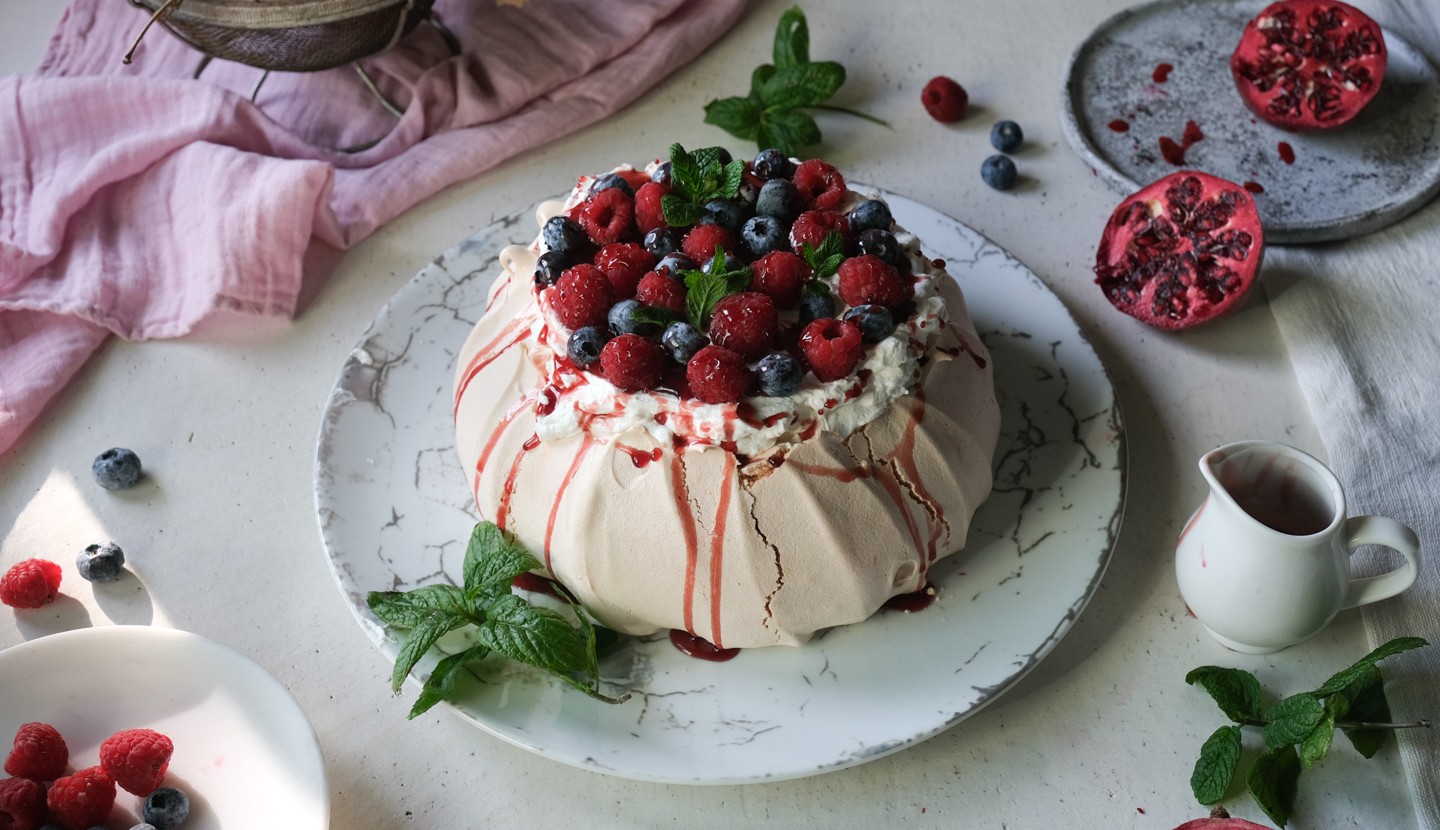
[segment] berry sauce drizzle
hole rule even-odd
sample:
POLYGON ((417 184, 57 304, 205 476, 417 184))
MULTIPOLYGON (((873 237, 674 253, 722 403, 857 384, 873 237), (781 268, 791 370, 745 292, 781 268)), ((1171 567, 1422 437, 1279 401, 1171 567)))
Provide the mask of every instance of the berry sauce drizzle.
POLYGON ((530 572, 526 572, 516 576, 512 581, 513 587, 519 590, 546 595, 564 601, 574 601, 569 598, 568 593, 557 581, 543 575, 530 572))
POLYGON ((929 607, 935 600, 938 591, 932 583, 928 582, 919 590, 892 597, 883 604, 882 608, 886 610, 902 611, 907 613, 920 611, 929 607))
POLYGON ((737 648, 720 648, 706 640, 686 631, 678 629, 670 629, 669 638, 673 646, 688 656, 712 662, 723 662, 733 659, 741 650, 737 648))

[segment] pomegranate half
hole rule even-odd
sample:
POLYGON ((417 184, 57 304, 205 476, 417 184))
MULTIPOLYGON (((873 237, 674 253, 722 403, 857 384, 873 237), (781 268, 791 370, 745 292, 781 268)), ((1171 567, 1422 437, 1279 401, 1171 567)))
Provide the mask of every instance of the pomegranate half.
POLYGON ((1096 281, 1115 308, 1161 329, 1185 329, 1210 321, 1237 309, 1253 283, 1263 256, 1263 230, 1253 197, 1243 187, 1199 171, 1181 171, 1166 176, 1122 201, 1105 226, 1096 258, 1096 281))
POLYGON ((1268 830, 1263 826, 1243 819, 1231 818, 1223 807, 1212 808, 1210 817, 1189 821, 1179 826, 1173 830, 1268 830))
POLYGON ((1256 115, 1274 125, 1291 131, 1335 129, 1354 119, 1379 92, 1387 65, 1387 50, 1380 26, 1358 9, 1337 0, 1284 0, 1269 6, 1247 24, 1229 65, 1241 97, 1256 115))

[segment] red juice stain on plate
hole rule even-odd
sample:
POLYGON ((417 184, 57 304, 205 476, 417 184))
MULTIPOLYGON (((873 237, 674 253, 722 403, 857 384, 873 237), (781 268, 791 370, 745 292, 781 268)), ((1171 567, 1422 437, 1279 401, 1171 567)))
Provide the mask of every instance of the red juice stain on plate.
POLYGON ((1205 137, 1203 132, 1194 120, 1188 120, 1182 135, 1182 140, 1179 144, 1167 136, 1160 136, 1159 145, 1162 156, 1171 164, 1177 166, 1184 166, 1186 162, 1185 155, 1189 148, 1205 137))
POLYGON ((713 662, 723 662, 732 659, 739 653, 740 649, 736 648, 718 648, 710 642, 688 632, 678 629, 670 629, 669 638, 673 646, 688 656, 713 662))
POLYGON ((1175 69, 1170 63, 1160 63, 1155 68, 1152 74, 1152 79, 1155 83, 1160 84, 1167 82, 1170 73, 1175 69))
POLYGON ((906 612, 917 612, 929 607, 933 602, 937 593, 935 586, 931 583, 927 582, 925 586, 920 590, 895 596, 886 601, 882 607, 887 610, 896 610, 906 612))
POLYGON ((1252 194, 1259 194, 1265 192, 1265 188, 1259 183, 1252 180, 1244 182, 1243 187, 1252 194))
POLYGON ((1124 119, 1117 118, 1110 121, 1108 125, 1109 129, 1118 133, 1124 133, 1129 131, 1130 127, 1129 122, 1124 119))
POLYGON ((1279 156, 1283 162, 1288 165, 1294 163, 1295 159, 1295 153, 1293 148, 1288 142, 1280 141, 1277 146, 1279 156))

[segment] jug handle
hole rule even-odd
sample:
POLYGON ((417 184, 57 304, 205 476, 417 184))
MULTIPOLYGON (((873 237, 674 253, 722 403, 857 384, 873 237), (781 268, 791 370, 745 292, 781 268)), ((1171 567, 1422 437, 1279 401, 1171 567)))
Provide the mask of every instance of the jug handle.
POLYGON ((1347 519, 1344 531, 1345 541, 1350 555, 1361 546, 1373 544, 1388 547, 1400 553, 1406 561, 1399 567, 1382 575, 1350 580, 1342 609, 1351 608, 1391 597, 1409 588, 1418 578, 1419 541, 1413 530, 1393 519, 1379 516, 1361 516, 1347 519))

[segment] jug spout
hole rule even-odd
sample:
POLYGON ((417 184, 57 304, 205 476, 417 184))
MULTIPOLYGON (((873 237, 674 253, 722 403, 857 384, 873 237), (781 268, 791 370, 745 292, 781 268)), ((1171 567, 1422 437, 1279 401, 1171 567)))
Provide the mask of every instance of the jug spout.
POLYGON ((1219 447, 1203 455, 1199 463, 1201 472, 1210 487, 1210 498, 1222 505, 1235 521, 1248 522, 1285 536, 1308 537, 1334 530, 1345 516, 1343 493, 1337 479, 1320 461, 1294 447, 1266 441, 1242 441, 1219 447))

